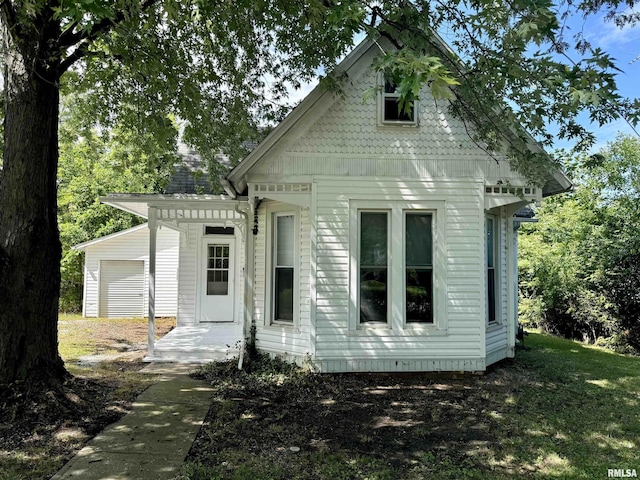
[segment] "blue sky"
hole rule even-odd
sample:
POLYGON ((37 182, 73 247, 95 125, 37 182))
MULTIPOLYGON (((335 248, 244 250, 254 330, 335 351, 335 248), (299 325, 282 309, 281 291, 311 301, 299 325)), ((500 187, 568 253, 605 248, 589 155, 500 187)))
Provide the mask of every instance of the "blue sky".
MULTIPOLYGON (((574 33, 582 28, 585 38, 591 43, 594 48, 598 47, 607 52, 617 60, 618 67, 623 71, 617 75, 617 84, 622 95, 632 98, 640 97, 640 26, 619 29, 612 21, 605 22, 603 15, 589 19, 586 23, 583 19, 574 18, 568 23, 574 33)), ((597 141, 592 150, 596 151, 605 146, 607 142, 614 140, 618 132, 633 134, 633 130, 628 126, 624 120, 617 120, 601 127, 591 124, 590 129, 597 135, 597 141)), ((583 119, 584 126, 589 124, 586 114, 583 119)))

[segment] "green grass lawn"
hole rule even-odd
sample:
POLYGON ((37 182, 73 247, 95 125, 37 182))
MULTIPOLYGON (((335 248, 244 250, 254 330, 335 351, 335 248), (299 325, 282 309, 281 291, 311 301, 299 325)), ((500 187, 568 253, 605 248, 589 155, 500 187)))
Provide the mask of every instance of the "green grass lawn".
POLYGON ((437 377, 426 375, 405 376, 311 375, 266 363, 251 374, 235 372, 233 365, 209 367, 204 374, 218 388, 212 409, 183 469, 183 479, 462 479, 563 478, 590 479, 607 478, 607 469, 634 469, 640 475, 640 358, 622 355, 533 332, 526 339, 527 349, 518 352, 516 360, 501 364, 482 376, 437 377))

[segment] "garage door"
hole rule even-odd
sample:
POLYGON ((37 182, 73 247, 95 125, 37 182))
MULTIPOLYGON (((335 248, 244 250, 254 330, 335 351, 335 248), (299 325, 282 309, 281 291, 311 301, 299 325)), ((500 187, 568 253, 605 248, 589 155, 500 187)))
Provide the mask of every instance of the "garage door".
POLYGON ((100 284, 99 317, 121 317, 144 316, 144 261, 108 261, 102 260, 100 264, 100 284))

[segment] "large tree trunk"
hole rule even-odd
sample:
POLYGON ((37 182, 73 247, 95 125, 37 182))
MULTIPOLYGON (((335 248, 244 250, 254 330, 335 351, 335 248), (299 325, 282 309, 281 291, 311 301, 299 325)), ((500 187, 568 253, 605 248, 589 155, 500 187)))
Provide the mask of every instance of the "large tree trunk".
POLYGON ((11 19, 3 15, 2 22, 5 59, 5 85, 4 96, 5 106, 3 168, 0 174, 0 384, 10 384, 17 381, 37 387, 59 384, 66 376, 64 365, 58 353, 57 322, 60 281, 61 248, 57 224, 56 180, 58 157, 59 88, 57 67, 59 55, 55 50, 55 40, 60 34, 59 24, 51 18, 52 13, 45 12, 35 20, 32 31, 21 31, 21 42, 14 41, 7 25, 11 19))

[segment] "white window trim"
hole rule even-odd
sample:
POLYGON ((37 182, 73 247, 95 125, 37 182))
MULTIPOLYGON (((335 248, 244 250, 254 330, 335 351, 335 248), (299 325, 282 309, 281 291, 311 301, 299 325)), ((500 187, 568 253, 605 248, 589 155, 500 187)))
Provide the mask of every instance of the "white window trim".
POLYGON ((385 98, 398 98, 400 95, 385 92, 385 79, 384 74, 380 73, 378 77, 377 118, 378 122, 378 126, 393 126, 416 127, 419 125, 419 100, 414 100, 413 110, 414 116, 414 120, 410 121, 396 120, 385 120, 384 114, 385 112, 385 98))
POLYGON ((501 262, 501 218, 499 214, 487 213, 485 216, 485 226, 484 230, 485 234, 484 250, 485 256, 484 267, 485 289, 485 323, 488 328, 503 325, 500 305, 501 304, 502 290, 501 291, 502 279, 500 274, 501 262), (492 219, 494 227, 494 240, 493 244, 494 266, 494 295, 495 321, 489 321, 489 284, 487 279, 488 269, 488 262, 486 245, 487 225, 487 219, 492 219))
POLYGON ((447 289, 446 272, 445 201, 431 201, 415 202, 364 200, 351 200, 349 233, 350 271, 349 331, 385 330, 400 334, 409 332, 430 334, 436 331, 445 331, 447 327, 447 316, 446 295, 447 289), (359 316, 359 285, 360 211, 389 211, 388 248, 388 321, 384 324, 361 324, 359 316), (407 323, 405 312, 406 307, 405 288, 405 245, 404 222, 405 212, 424 211, 432 214, 433 270, 433 323, 407 323), (401 227, 403 235, 392 235, 401 227))
POLYGON ((292 205, 284 204, 277 205, 267 205, 266 210, 265 266, 266 272, 265 278, 264 307, 264 326, 272 328, 287 329, 298 331, 300 323, 300 260, 300 240, 299 236, 300 228, 300 208, 292 205), (279 321, 274 318, 274 303, 273 299, 275 283, 274 280, 274 265, 273 261, 275 244, 274 239, 274 217, 284 215, 294 215, 294 256, 295 262, 293 276, 294 289, 293 296, 293 322, 287 321, 279 321))

